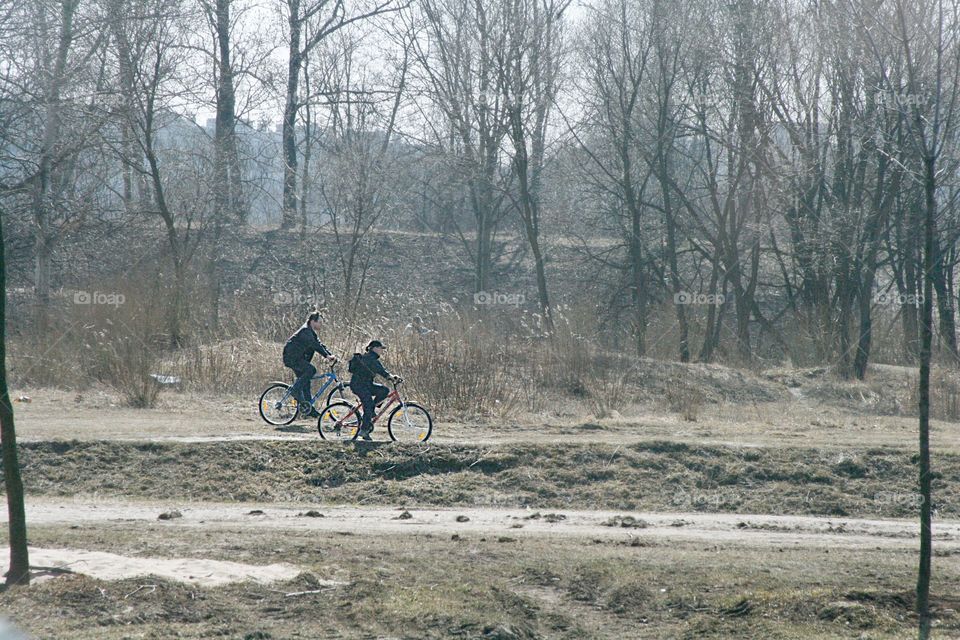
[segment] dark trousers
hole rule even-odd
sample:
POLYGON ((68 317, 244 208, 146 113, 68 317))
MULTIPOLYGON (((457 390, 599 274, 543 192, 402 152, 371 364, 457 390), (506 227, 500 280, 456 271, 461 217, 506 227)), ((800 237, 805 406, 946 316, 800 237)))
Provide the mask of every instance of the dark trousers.
POLYGON ((388 387, 377 383, 361 384, 359 385, 351 383, 351 388, 354 393, 360 400, 362 404, 362 429, 369 430, 373 428, 373 418, 376 405, 387 397, 389 393, 388 387))
POLYGON ((309 404, 311 397, 310 391, 311 381, 317 370, 312 364, 308 362, 300 363, 286 364, 287 367, 292 369, 297 377, 295 382, 291 389, 292 394, 297 401, 309 404))

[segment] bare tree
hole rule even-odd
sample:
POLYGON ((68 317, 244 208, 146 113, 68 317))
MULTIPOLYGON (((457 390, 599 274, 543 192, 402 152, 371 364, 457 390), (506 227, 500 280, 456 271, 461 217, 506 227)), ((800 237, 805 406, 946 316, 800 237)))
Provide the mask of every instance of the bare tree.
POLYGON ((202 179, 207 162, 194 163, 202 149, 196 149, 199 136, 184 141, 170 131, 172 126, 190 129, 195 125, 183 121, 172 108, 184 90, 182 72, 189 41, 188 24, 197 19, 184 0, 172 3, 161 0, 142 0, 126 10, 121 6, 115 6, 113 44, 120 66, 130 70, 131 85, 123 88, 130 95, 130 108, 121 113, 133 137, 134 150, 132 155, 123 155, 121 160, 148 180, 152 194, 152 203, 144 213, 156 215, 163 227, 173 271, 172 293, 168 310, 169 341, 174 347, 184 343, 184 320, 187 308, 187 285, 190 263, 198 246, 202 220, 209 204, 206 185, 202 179), (189 147, 178 151, 175 147, 174 140, 189 147))
POLYGON ((317 61, 325 64, 317 70, 315 94, 324 98, 323 108, 327 113, 326 125, 318 137, 318 145, 323 161, 317 171, 324 223, 332 230, 336 243, 336 252, 342 278, 344 296, 349 296, 348 310, 356 308, 363 295, 366 274, 376 249, 370 233, 390 211, 396 214, 402 199, 399 176, 404 170, 404 165, 392 143, 395 127, 408 72, 409 48, 407 41, 403 39, 401 60, 392 78, 375 71, 361 60, 359 35, 346 30, 327 40, 325 54, 317 61))
POLYGON ((498 71, 502 76, 500 83, 509 124, 508 135, 512 148, 511 161, 517 183, 515 205, 533 258, 539 303, 547 331, 552 333, 553 323, 547 281, 541 229, 542 179, 553 107, 559 89, 560 69, 564 59, 563 42, 563 15, 571 0, 515 0, 506 7, 504 17, 508 25, 508 42, 506 47, 497 51, 498 71))
POLYGON ((417 17, 419 36, 415 38, 413 52, 417 70, 415 90, 426 99, 417 105, 422 112, 425 141, 447 159, 450 170, 456 171, 466 190, 467 207, 472 215, 472 228, 466 228, 454 219, 450 221, 473 264, 475 293, 491 288, 494 253, 495 233, 509 210, 504 205, 509 189, 511 171, 503 166, 502 145, 509 132, 509 119, 502 86, 503 78, 497 71, 497 52, 506 48, 508 35, 501 4, 484 3, 480 0, 423 0, 417 17))
POLYGON ((595 261, 612 268, 624 276, 615 291, 627 290, 633 312, 631 326, 637 353, 644 356, 647 349, 646 333, 651 295, 655 289, 656 259, 653 247, 657 234, 647 204, 651 173, 638 148, 643 91, 650 71, 652 41, 649 30, 650 24, 642 10, 646 5, 625 0, 606 0, 594 8, 598 19, 591 21, 583 36, 583 67, 586 71, 581 92, 586 98, 584 122, 575 124, 567 122, 586 155, 586 176, 614 214, 614 231, 620 240, 612 250, 595 251, 585 245, 595 261))
POLYGON ((299 96, 303 63, 314 48, 327 37, 346 26, 385 13, 399 10, 406 5, 397 0, 385 0, 364 4, 359 3, 356 10, 348 12, 346 0, 281 0, 286 17, 289 52, 287 67, 285 102, 282 125, 282 141, 284 165, 283 200, 281 229, 290 229, 296 226, 298 209, 297 202, 297 189, 298 163, 296 126, 299 112, 303 104, 299 96))
POLYGON ((18 26, 7 35, 12 45, 6 58, 4 82, 9 83, 17 102, 29 105, 30 119, 20 123, 23 128, 13 147, 20 161, 32 165, 30 180, 18 194, 27 194, 35 244, 35 267, 34 282, 37 299, 37 324, 46 328, 51 289, 52 263, 58 242, 81 224, 86 213, 74 190, 78 183, 77 156, 92 140, 103 121, 91 108, 98 96, 97 77, 103 73, 95 68, 106 33, 94 2, 83 3, 79 0, 63 0, 58 2, 10 3, 5 16, 9 24, 18 26))
MULTIPOLYGON (((226 245, 231 245, 250 217, 250 200, 245 175, 245 159, 241 155, 241 140, 237 129, 241 115, 262 106, 267 95, 265 83, 260 79, 273 48, 265 43, 265 37, 259 29, 251 30, 251 21, 258 18, 256 5, 242 0, 198 0, 206 17, 209 41, 200 40, 196 45, 205 55, 210 64, 201 66, 205 76, 208 72, 211 78, 202 84, 212 89, 215 114, 213 141, 213 180, 214 202, 206 268, 211 300, 210 324, 215 333, 219 328, 223 264, 226 245)), ((210 99, 203 95, 205 103, 210 99)))
MULTIPOLYGON (((30 569, 24 501, 24 493, 19 464, 13 408, 8 389, 6 363, 6 264, 4 246, 2 205, 0 205, 0 443, 2 443, 2 462, 4 470, 4 483, 7 501, 10 559, 10 563, 6 578, 6 585, 30 584, 30 569)), ((10 187, 0 188, 0 194, 10 190, 10 187)), ((5 138, 0 136, 0 142, 5 138)))
POLYGON ((919 5, 901 0, 894 2, 892 15, 879 14, 871 7, 855 6, 867 42, 878 59, 883 55, 883 46, 872 33, 890 34, 901 56, 902 64, 884 73, 885 85, 893 88, 897 106, 903 111, 908 133, 906 141, 923 167, 914 178, 923 186, 923 296, 919 373, 919 487, 921 496, 919 565, 916 592, 916 608, 919 615, 919 637, 923 640, 930 636, 931 618, 929 605, 932 551, 932 477, 930 447, 930 387, 931 357, 934 328, 933 310, 936 273, 941 259, 938 238, 938 191, 942 183, 940 164, 955 142, 960 108, 960 4, 955 0, 940 0, 919 5))
POLYGON ((235 3, 231 0, 201 0, 216 45, 212 57, 216 66, 215 97, 216 111, 214 141, 215 157, 214 161, 216 196, 215 216, 218 224, 229 215, 231 221, 244 223, 248 215, 247 204, 243 196, 242 170, 236 130, 237 116, 234 58, 234 53, 231 41, 234 29, 231 11, 235 3))

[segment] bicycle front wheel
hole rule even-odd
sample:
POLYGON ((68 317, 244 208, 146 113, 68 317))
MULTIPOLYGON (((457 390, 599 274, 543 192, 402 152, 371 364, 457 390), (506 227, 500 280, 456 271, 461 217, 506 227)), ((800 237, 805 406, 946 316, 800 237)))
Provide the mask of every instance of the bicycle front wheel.
POLYGON ((264 421, 275 426, 285 426, 293 422, 298 417, 298 403, 295 397, 289 393, 289 385, 282 383, 273 383, 261 395, 259 403, 259 412, 264 421))
POLYGON ((329 440, 349 441, 356 439, 359 433, 360 423, 360 415, 353 405, 347 402, 333 402, 322 411, 318 420, 318 432, 322 439, 329 440))
POLYGON ((395 408, 391 413, 388 420, 388 433, 393 441, 404 442, 425 442, 432 433, 432 418, 427 410, 417 403, 407 402, 395 408))

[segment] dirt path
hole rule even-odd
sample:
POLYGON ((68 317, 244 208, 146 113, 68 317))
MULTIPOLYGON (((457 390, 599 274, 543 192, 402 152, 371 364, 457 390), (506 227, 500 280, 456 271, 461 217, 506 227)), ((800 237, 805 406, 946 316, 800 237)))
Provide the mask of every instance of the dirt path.
MULTIPOLYGON (((520 442, 557 443, 561 442, 625 444, 655 440, 665 440, 712 445, 824 447, 846 449, 880 446, 914 449, 916 441, 916 419, 903 416, 865 415, 803 398, 758 404, 705 406, 694 421, 685 421, 680 415, 638 407, 604 420, 527 416, 519 420, 461 421, 437 414, 432 443, 498 444, 520 442)), ((129 409, 105 397, 81 396, 46 389, 42 390, 15 391, 15 397, 26 396, 30 401, 16 404, 18 437, 27 442, 71 439, 90 440, 196 442, 247 440, 318 440, 314 422, 300 421, 288 427, 275 428, 263 422, 250 398, 234 397, 213 400, 185 394, 167 394, 158 409, 129 409)), ((939 451, 960 451, 960 431, 950 424, 934 421, 933 432, 939 451)), ((387 439, 382 424, 374 435, 379 439, 387 439)))
MULTIPOLYGON (((816 413, 797 406, 778 405, 753 411, 747 409, 736 415, 719 414, 703 416, 696 422, 683 421, 678 415, 643 414, 600 420, 555 420, 484 424, 456 422, 439 415, 431 442, 490 445, 529 442, 546 444, 597 442, 619 444, 664 440, 702 444, 757 447, 772 446, 820 446, 841 449, 876 446, 910 448, 915 446, 915 421, 900 417, 872 417, 860 418, 825 412, 816 413)), ((22 441, 89 440, 182 442, 205 442, 247 440, 319 440, 314 423, 299 421, 287 427, 272 427, 259 419, 229 411, 208 413, 199 411, 141 410, 118 408, 55 407, 27 404, 18 406, 18 435, 22 441)), ((960 430, 933 425, 942 451, 960 451, 960 430)), ((376 439, 386 439, 385 427, 380 425, 374 435, 376 439)))
MULTIPOLYGON (((214 529, 246 527, 378 535, 422 533, 439 535, 529 537, 568 536, 604 540, 662 539, 727 543, 748 546, 776 546, 854 548, 916 548, 918 527, 914 521, 729 514, 673 513, 633 513, 565 510, 554 513, 514 509, 466 508, 443 509, 429 508, 406 510, 380 507, 257 504, 253 503, 193 503, 181 504, 116 501, 51 500, 31 500, 27 506, 27 520, 33 525, 116 523, 157 523, 172 529, 183 527, 214 529), (183 517, 160 521, 158 515, 175 507, 183 517)), ((934 523, 934 536, 939 550, 960 551, 960 521, 939 521, 934 523)))

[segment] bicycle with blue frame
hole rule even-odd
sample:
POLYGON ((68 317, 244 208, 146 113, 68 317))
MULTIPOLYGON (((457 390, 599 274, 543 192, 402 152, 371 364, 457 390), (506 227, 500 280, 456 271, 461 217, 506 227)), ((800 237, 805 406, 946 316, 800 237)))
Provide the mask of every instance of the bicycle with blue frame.
POLYGON ((311 380, 311 388, 314 381, 319 380, 323 381, 312 397, 309 405, 302 405, 291 391, 293 385, 285 382, 277 381, 271 382, 261 395, 259 403, 259 412, 264 421, 273 426, 283 426, 291 424, 299 416, 308 416, 312 408, 323 409, 335 400, 341 400, 345 398, 344 391, 348 389, 349 385, 338 378, 335 369, 338 363, 334 362, 330 367, 329 371, 315 374, 311 380), (326 391, 326 400, 322 407, 317 405, 318 399, 322 397, 326 391))

